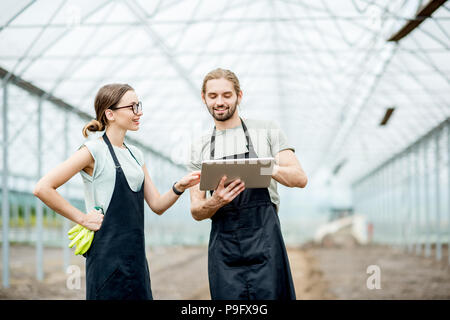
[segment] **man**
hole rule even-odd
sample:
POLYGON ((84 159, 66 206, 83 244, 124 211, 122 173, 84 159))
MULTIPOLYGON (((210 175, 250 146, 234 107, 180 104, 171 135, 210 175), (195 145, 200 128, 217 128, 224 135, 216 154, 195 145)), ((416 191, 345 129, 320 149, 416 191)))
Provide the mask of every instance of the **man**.
POLYGON ((243 300, 248 299, 296 299, 285 245, 281 233, 278 215, 279 199, 277 191, 277 182, 289 187, 305 187, 308 179, 294 153, 294 148, 287 144, 286 137, 273 122, 240 119, 237 108, 242 99, 243 93, 240 88, 239 81, 233 72, 219 68, 208 73, 204 79, 201 96, 215 123, 212 133, 204 136, 198 141, 192 144, 189 170, 200 170, 202 160, 215 159, 251 158, 276 157, 270 187, 245 189, 244 183, 237 180, 224 187, 226 176, 212 193, 200 191, 199 185, 190 188, 191 204, 191 213, 194 219, 199 221, 210 218, 212 222, 208 252, 208 269, 211 299, 243 300))

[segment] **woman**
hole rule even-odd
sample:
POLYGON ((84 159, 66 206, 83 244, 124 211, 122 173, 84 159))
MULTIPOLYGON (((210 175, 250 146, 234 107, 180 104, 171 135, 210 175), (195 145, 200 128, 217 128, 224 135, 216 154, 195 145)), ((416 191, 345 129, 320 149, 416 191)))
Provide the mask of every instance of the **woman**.
POLYGON ((139 121, 142 114, 142 106, 133 88, 126 84, 108 84, 99 89, 95 99, 96 119, 87 124, 82 131, 86 138, 89 132, 106 130, 102 137, 88 141, 68 159, 44 176, 35 187, 34 194, 49 207, 63 216, 90 230, 96 231, 91 245, 86 254, 86 273, 87 299, 152 299, 149 272, 145 252, 144 227, 144 199, 153 211, 160 215, 175 203, 184 190, 199 183, 200 174, 198 170, 187 175, 174 184, 172 189, 161 196, 153 183, 145 166, 142 151, 131 145, 125 145, 124 140, 127 130, 135 131, 139 129, 139 121), (65 183, 78 172, 82 174, 87 208, 90 213, 85 214, 73 206, 55 190, 65 183), (93 208, 97 206, 103 208, 104 216, 93 208))

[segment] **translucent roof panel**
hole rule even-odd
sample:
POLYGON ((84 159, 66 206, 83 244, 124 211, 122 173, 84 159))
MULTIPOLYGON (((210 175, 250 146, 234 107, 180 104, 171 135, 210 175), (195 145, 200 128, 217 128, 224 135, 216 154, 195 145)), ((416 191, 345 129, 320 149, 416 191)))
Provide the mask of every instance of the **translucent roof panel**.
MULTIPOLYGON (((141 130, 131 135, 136 139, 178 162, 186 162, 189 142, 193 138, 211 127, 212 122, 200 98, 202 80, 205 74, 216 67, 231 69, 239 76, 244 94, 241 110, 242 117, 276 120, 286 133, 305 169, 312 176, 324 171, 330 173, 337 164, 346 161, 338 177, 350 183, 411 143, 450 116, 450 7, 447 2, 398 43, 388 42, 388 38, 408 22, 427 1, 351 0, 293 1, 190 0, 178 1, 61 1, 29 1, 5 0, 0 3, 0 67, 37 86, 94 117, 93 101, 97 89, 105 83, 124 82, 133 86, 145 106, 141 130), (378 126, 388 107, 396 107, 388 126, 378 126)), ((74 128, 78 136, 81 128, 74 128)))

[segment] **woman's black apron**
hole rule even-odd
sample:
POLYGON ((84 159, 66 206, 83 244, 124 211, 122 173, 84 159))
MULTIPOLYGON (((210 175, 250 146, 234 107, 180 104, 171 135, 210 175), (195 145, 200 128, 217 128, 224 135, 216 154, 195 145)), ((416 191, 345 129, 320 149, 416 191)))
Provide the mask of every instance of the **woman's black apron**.
MULTIPOLYGON (((282 237, 279 220, 275 205, 271 201, 269 192, 267 188, 246 189, 231 202, 221 208, 211 217, 212 223, 208 252, 208 268, 211 299, 241 300, 284 299, 288 300, 296 298, 285 245, 282 237)), ((255 151, 245 123, 241 120, 242 125, 246 138, 248 152, 221 158, 226 159, 256 158, 258 157, 255 151)), ((211 135, 211 148, 210 159, 214 159, 216 127, 211 135)))
POLYGON ((145 251, 144 222, 144 182, 139 192, 135 192, 130 188, 123 171, 108 138, 105 133, 103 138, 107 145, 115 164, 116 174, 114 191, 101 227, 95 234, 90 248, 86 254, 86 296, 88 300, 97 300, 152 299, 150 278, 145 251))

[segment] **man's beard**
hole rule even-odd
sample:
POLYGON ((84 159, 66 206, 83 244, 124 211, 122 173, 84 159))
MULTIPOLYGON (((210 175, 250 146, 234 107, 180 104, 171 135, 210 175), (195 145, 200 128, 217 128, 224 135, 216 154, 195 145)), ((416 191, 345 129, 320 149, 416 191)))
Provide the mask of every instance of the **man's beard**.
POLYGON ((236 99, 234 106, 230 106, 223 114, 216 114, 216 110, 214 110, 214 107, 208 107, 208 110, 215 120, 220 121, 226 121, 230 119, 234 114, 235 113, 238 101, 238 99, 236 99))

